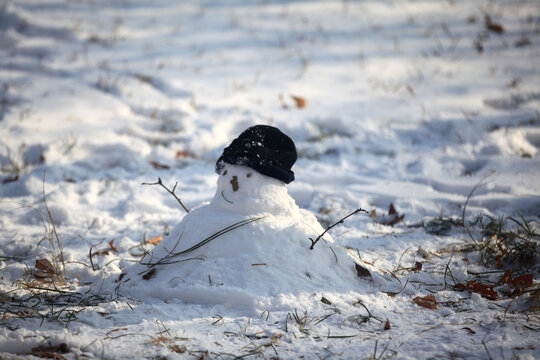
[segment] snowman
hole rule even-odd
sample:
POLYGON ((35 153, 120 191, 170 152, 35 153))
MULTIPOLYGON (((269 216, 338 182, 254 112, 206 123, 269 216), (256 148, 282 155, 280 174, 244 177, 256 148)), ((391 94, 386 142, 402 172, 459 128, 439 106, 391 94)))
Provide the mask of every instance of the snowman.
POLYGON ((187 214, 171 232, 138 263, 123 270, 121 290, 134 297, 155 297, 167 300, 176 299, 189 303, 208 304, 227 304, 234 307, 252 307, 256 304, 268 304, 268 299, 272 297, 326 290, 350 291, 358 280, 354 274, 354 262, 347 252, 326 235, 318 246, 310 250, 311 238, 315 238, 324 231, 313 214, 298 207, 292 197, 288 193, 286 185, 296 179, 291 169, 297 158, 296 148, 293 140, 274 126, 256 125, 245 130, 225 148, 215 167, 218 176, 216 192, 212 200, 187 214))

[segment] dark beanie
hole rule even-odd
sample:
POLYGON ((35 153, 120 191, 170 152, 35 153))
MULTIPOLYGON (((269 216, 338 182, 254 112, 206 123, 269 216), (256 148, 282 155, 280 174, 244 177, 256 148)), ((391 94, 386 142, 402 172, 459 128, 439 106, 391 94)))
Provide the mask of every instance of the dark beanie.
POLYGON ((278 129, 274 127, 265 125, 257 125, 247 129, 238 136, 229 146, 224 149, 223 153, 216 163, 216 172, 219 174, 226 163, 233 165, 247 166, 262 174, 282 181, 288 184, 294 180, 294 172, 290 170, 297 158, 296 148, 293 140, 278 129))

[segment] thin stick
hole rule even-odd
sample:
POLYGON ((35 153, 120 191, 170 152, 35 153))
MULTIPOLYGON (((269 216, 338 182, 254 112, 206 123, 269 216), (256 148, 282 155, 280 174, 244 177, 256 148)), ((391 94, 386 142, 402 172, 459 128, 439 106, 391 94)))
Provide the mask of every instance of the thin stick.
POLYGON ((154 183, 142 183, 142 185, 159 185, 161 186, 174 197, 186 212, 187 213, 191 212, 190 211, 177 196, 175 193, 175 190, 178 184, 178 182, 176 182, 172 190, 172 191, 163 184, 161 179, 162 178, 158 177, 158 181, 154 183))
MULTIPOLYGON (((63 281, 66 274, 65 269, 65 265, 63 253, 63 249, 60 238, 57 232, 53 218, 46 201, 45 188, 45 184, 46 170, 45 168, 43 172, 42 189, 43 199, 44 205, 46 209, 48 217, 50 221, 52 229, 52 232, 56 238, 57 244, 58 255, 60 259, 62 266, 61 272, 63 273, 62 279, 63 281)), ((61 270, 55 255, 57 255, 55 249, 54 242, 51 238, 50 242, 53 252, 53 262, 56 263, 57 270, 61 270)))
POLYGON ((316 243, 331 229, 339 224, 341 224, 348 218, 358 213, 359 212, 363 212, 368 213, 368 211, 361 208, 359 208, 355 210, 355 211, 344 217, 337 222, 330 226, 314 240, 312 238, 308 238, 311 242, 310 250, 313 250, 316 243))
POLYGON ((469 194, 464 205, 462 215, 462 224, 465 225, 465 214, 468 203, 471 198, 473 194, 479 186, 481 186, 485 180, 495 173, 495 171, 492 171, 478 182, 473 188, 469 194))

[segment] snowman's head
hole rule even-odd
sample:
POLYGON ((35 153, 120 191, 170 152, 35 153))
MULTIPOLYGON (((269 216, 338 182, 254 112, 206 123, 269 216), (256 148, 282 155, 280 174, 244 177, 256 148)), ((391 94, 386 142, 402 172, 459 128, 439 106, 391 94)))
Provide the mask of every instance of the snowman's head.
POLYGON ((268 176, 263 175, 252 169, 252 168, 224 163, 221 169, 217 183, 217 189, 214 198, 211 203, 212 206, 224 210, 249 215, 268 213, 276 215, 287 215, 297 207, 294 201, 289 195, 284 182, 268 176))
POLYGON ((263 125, 256 125, 245 130, 224 149, 223 153, 216 163, 216 171, 219 175, 216 194, 212 202, 213 206, 229 211, 249 215, 268 213, 276 215, 288 215, 297 208, 294 201, 288 194, 285 184, 294 180, 294 174, 291 169, 297 158, 296 149, 293 140, 276 128, 271 126, 263 125))

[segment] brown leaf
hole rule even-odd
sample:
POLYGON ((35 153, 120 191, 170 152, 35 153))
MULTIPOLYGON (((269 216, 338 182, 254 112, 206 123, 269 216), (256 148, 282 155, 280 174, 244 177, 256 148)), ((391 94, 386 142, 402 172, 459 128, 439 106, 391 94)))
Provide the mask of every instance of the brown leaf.
POLYGON ((298 108, 305 108, 307 105, 307 101, 305 98, 297 96, 291 95, 292 99, 294 100, 297 107, 298 108))
POLYGON ((465 285, 461 283, 458 283, 453 286, 454 290, 458 291, 462 291, 466 290, 466 286, 465 285))
POLYGON ((38 278, 50 278, 58 274, 51 262, 47 259, 38 259, 35 263, 35 267, 37 271, 34 272, 33 275, 38 278))
POLYGON ((111 251, 116 252, 117 250, 117 249, 113 244, 115 239, 112 239, 109 243, 109 247, 111 251))
POLYGON ((511 282, 514 287, 522 289, 530 286, 533 284, 534 274, 526 274, 517 277, 512 280, 511 281, 511 282))
POLYGON ((485 23, 486 29, 497 34, 501 34, 505 32, 504 27, 499 23, 497 23, 493 22, 489 16, 486 16, 485 21, 485 23))
POLYGON ((55 346, 40 346, 32 348, 30 354, 36 356, 43 358, 54 359, 58 359, 62 360, 67 359, 60 354, 65 354, 69 352, 66 343, 62 343, 55 346))
POLYGON ((423 266, 423 263, 421 262, 415 262, 415 266, 412 269, 412 271, 417 272, 421 271, 423 266))
POLYGON ((29 354, 42 358, 50 359, 65 360, 66 360, 66 358, 60 354, 55 352, 47 351, 33 351, 29 354))
POLYGON ((405 214, 399 215, 394 206, 392 202, 389 207, 388 214, 389 215, 383 216, 379 216, 377 215, 375 210, 373 210, 370 214, 370 218, 371 218, 376 222, 385 225, 392 226, 403 221, 405 214))
POLYGON ((355 267, 357 274, 358 277, 367 277, 371 278, 371 275, 369 271, 364 267, 356 263, 355 262, 355 267))
POLYGON ((173 352, 180 353, 184 353, 186 352, 186 348, 185 346, 181 346, 181 347, 177 345, 173 345, 175 346, 171 346, 170 348, 173 352))
POLYGON ((469 281, 466 285, 467 286, 469 290, 479 293, 480 295, 484 297, 492 300, 496 300, 498 297, 498 293, 494 290, 494 286, 481 283, 473 281, 469 281))
POLYGON ((19 180, 19 174, 14 174, 16 175, 5 177, 2 181, 3 184, 8 184, 6 183, 14 182, 19 180))
POLYGON ((390 330, 391 328, 391 326, 389 320, 387 319, 385 324, 384 326, 384 330, 390 330))
POLYGON ((159 236, 154 237, 147 240, 146 239, 146 243, 153 244, 153 245, 157 245, 162 241, 163 237, 163 235, 159 235, 159 236))
POLYGON ((93 253, 92 252, 92 256, 105 256, 110 254, 109 250, 102 250, 98 251, 97 251, 93 253))
POLYGON ((505 284, 510 284, 512 281, 512 271, 513 270, 509 269, 505 271, 505 272, 501 278, 500 283, 505 284))
POLYGON ((481 296, 491 300, 495 300, 498 299, 498 294, 493 285, 490 285, 474 281, 475 280, 469 280, 465 285, 460 283, 454 285, 454 289, 459 291, 468 290, 480 294, 481 296))
POLYGON ((165 164, 160 163, 156 161, 151 161, 149 162, 155 169, 160 170, 166 170, 170 169, 170 166, 165 164))
POLYGON ((413 302, 418 305, 429 309, 437 309, 437 302, 435 296, 431 294, 424 297, 417 297, 413 299, 413 302))
POLYGON ((55 273, 54 267, 48 259, 37 259, 35 263, 35 268, 39 270, 51 273, 55 273))
POLYGON ((190 152, 187 150, 177 150, 175 156, 177 160, 188 158, 190 157, 194 157, 194 155, 190 152))

